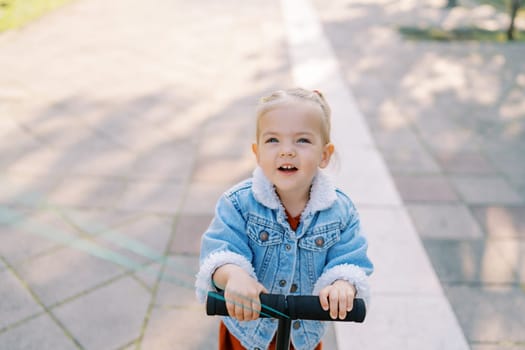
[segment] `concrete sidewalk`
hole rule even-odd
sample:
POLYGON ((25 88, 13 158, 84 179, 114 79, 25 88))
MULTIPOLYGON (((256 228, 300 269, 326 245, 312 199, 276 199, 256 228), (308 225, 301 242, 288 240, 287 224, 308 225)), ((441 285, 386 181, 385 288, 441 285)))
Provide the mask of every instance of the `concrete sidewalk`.
POLYGON ((235 0, 216 2, 159 0, 154 5, 136 0, 77 0, 20 30, 0 35, 0 63, 3 68, 0 89, 0 349, 215 349, 218 319, 207 317, 193 297, 193 276, 196 270, 199 238, 211 218, 216 199, 227 187, 250 175, 254 165, 250 149, 253 132, 253 108, 257 98, 275 89, 299 84, 324 90, 334 110, 334 136, 341 151, 340 185, 356 200, 371 242, 370 252, 378 268, 373 278, 375 299, 366 324, 332 327, 325 341, 326 349, 369 348, 439 349, 446 348, 489 350, 524 347, 525 277, 524 253, 525 221, 524 64, 521 45, 415 43, 401 40, 395 25, 444 19, 440 2, 318 1, 308 15, 308 2, 289 0, 264 2, 264 6, 235 0), (312 61, 318 69, 312 74, 307 69, 312 61), (322 50, 312 53, 317 44, 322 50))

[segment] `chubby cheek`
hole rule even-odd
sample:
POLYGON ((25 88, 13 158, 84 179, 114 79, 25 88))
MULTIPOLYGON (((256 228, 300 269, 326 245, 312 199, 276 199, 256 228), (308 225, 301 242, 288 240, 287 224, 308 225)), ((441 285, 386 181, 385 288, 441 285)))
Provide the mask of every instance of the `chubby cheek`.
POLYGON ((274 168, 275 160, 271 155, 266 152, 259 152, 256 157, 258 165, 260 166, 264 169, 274 168))

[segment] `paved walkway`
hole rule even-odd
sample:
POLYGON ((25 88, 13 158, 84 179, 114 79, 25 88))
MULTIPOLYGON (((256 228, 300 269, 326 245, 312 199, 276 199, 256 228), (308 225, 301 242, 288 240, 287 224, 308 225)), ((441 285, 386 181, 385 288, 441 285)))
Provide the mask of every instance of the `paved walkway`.
MULTIPOLYGON (((253 105, 258 97, 272 90, 301 82, 308 85, 312 76, 298 75, 297 59, 288 55, 301 49, 301 40, 294 41, 283 4, 299 4, 292 1, 268 1, 263 7, 237 0, 216 2, 159 0, 154 5, 136 0, 77 0, 21 30, 0 35, 0 164, 0 349, 215 349, 217 319, 204 316, 202 307, 195 303, 192 290, 199 236, 211 218, 215 200, 226 187, 249 175, 254 165, 249 149, 253 133, 253 105)), ((523 45, 418 43, 402 41, 394 26, 420 21, 448 23, 468 13, 441 11, 441 1, 411 2, 322 0, 313 3, 323 27, 322 37, 330 47, 344 88, 333 90, 335 84, 321 85, 331 93, 338 123, 348 123, 336 107, 354 95, 358 114, 366 119, 372 138, 356 140, 340 136, 342 175, 346 164, 368 164, 369 176, 382 176, 374 185, 350 169, 350 176, 340 176, 358 203, 373 244, 370 249, 379 266, 399 267, 400 276, 380 268, 374 277, 377 297, 366 328, 331 329, 326 341, 327 349, 350 347, 346 335, 359 330, 358 341, 376 350, 399 344, 405 349, 436 348, 453 338, 457 349, 464 348, 464 338, 476 350, 524 348, 525 279, 525 113, 523 45), (423 305, 430 289, 438 302, 415 313, 412 304, 385 303, 398 290, 423 305), (398 188, 390 193, 395 202, 380 207, 374 202, 391 183, 380 153, 398 188), (401 219, 408 231, 407 241, 390 235, 401 219), (439 285, 415 234, 415 226, 440 281, 439 285), (422 332, 433 322, 448 320, 428 333, 422 332), (405 249, 396 258, 394 247, 405 249), (418 281, 421 270, 429 272, 418 281)), ((494 20, 494 16, 476 13, 475 21, 494 20)), ((310 39, 308 27, 297 32, 310 39)))

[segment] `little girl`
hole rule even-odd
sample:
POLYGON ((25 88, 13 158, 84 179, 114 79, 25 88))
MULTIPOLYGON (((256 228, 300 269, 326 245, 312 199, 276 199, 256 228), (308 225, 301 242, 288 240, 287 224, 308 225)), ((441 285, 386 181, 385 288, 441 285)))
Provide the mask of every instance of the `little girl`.
MULTIPOLYGON (((260 309, 259 293, 318 295, 323 308, 329 311, 332 318, 344 318, 351 309, 356 296, 368 300, 369 292, 367 277, 374 269, 367 255, 367 241, 361 233, 359 216, 351 200, 334 186, 321 169, 327 167, 335 148, 330 142, 330 109, 321 93, 315 90, 292 89, 276 92, 261 100, 257 109, 256 142, 252 146, 258 165, 251 178, 235 186, 223 195, 218 202, 214 219, 202 237, 200 261, 200 269, 197 275, 196 290, 199 300, 204 301, 208 291, 224 290, 229 317, 224 317, 220 327, 219 349, 274 349, 277 322, 271 319, 258 317, 260 309)), ((293 321, 291 335, 292 349, 302 350, 321 349, 320 342, 325 329, 321 321, 293 321)))

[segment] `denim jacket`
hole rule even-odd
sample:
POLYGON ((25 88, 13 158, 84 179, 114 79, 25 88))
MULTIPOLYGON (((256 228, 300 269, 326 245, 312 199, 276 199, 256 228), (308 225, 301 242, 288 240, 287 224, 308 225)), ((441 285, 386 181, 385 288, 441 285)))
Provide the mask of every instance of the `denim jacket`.
MULTIPOLYGON (((196 293, 199 300, 204 303, 208 291, 217 291, 211 277, 218 267, 229 263, 238 265, 265 286, 270 293, 290 295, 316 295, 325 287, 341 278, 354 284, 357 291, 357 296, 368 301, 369 295, 368 275, 373 271, 373 266, 367 255, 367 240, 361 233, 359 217, 355 207, 347 196, 333 186, 327 175, 320 171, 316 175, 312 184, 309 201, 302 214, 299 226, 293 231, 287 221, 285 211, 273 187, 260 168, 256 168, 252 178, 237 185, 223 195, 218 202, 214 218, 201 240, 200 267, 196 281, 196 293)), ((271 319, 263 318, 252 321, 238 321, 234 318, 224 317, 223 321, 231 333, 248 349, 266 349, 277 331, 277 322, 271 319)), ((293 323, 291 335, 292 343, 297 350, 313 349, 320 341, 324 333, 323 322, 298 320, 293 323)))

